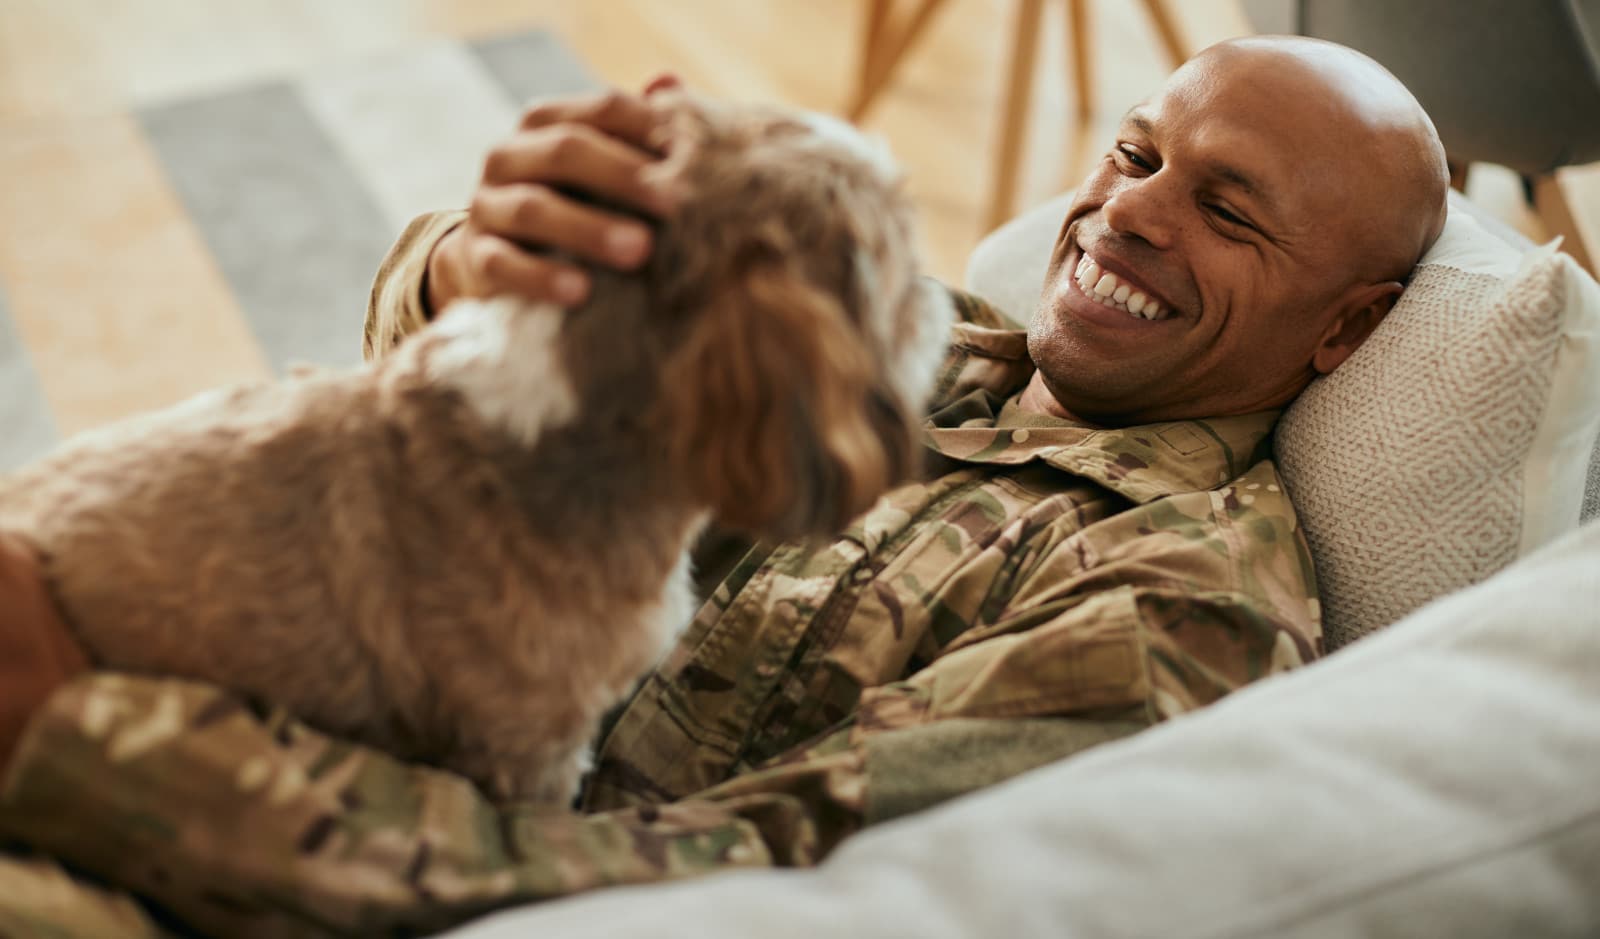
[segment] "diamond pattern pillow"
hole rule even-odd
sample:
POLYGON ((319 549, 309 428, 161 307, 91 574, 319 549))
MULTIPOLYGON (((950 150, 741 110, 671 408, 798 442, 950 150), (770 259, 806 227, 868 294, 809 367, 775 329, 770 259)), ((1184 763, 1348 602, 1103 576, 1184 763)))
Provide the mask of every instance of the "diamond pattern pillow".
POLYGON ((1600 415, 1600 289, 1569 257, 1548 247, 1519 252, 1485 231, 1468 213, 1452 210, 1440 241, 1419 266, 1401 299, 1372 337, 1336 372, 1315 381, 1287 411, 1275 436, 1277 456, 1315 559, 1323 605, 1325 639, 1330 650, 1388 624, 1431 600, 1477 582, 1578 524, 1600 415))

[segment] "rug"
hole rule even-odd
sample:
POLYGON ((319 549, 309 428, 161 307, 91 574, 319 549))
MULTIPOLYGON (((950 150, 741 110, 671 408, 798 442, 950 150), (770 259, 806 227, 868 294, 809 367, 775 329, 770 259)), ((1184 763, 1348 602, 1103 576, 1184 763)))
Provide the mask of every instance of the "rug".
MULTIPOLYGON (((295 362, 337 367, 359 362, 362 313, 378 262, 406 222, 420 212, 465 205, 489 147, 510 133, 525 101, 599 87, 572 50, 549 32, 535 31, 468 41, 440 40, 323 70, 142 107, 133 115, 164 176, 233 297, 246 325, 272 370, 280 372, 295 362)), ((48 449, 61 436, 28 350, 11 319, 4 283, 0 283, 0 470, 12 468, 48 449)))

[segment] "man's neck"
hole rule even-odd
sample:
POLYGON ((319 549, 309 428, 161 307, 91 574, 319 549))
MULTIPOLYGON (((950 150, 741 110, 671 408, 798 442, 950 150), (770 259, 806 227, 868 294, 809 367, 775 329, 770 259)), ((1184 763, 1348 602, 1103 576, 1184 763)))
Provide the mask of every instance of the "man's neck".
POLYGON ((1044 385, 1042 374, 1036 371, 1017 400, 1018 408, 1028 412, 1041 414, 1075 423, 1087 427, 1099 427, 1092 422, 1087 421, 1065 408, 1044 385))

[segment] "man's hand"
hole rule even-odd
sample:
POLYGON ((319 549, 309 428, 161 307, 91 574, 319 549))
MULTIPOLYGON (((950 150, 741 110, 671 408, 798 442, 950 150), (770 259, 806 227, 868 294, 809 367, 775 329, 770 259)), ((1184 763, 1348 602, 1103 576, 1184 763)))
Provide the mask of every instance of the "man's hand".
POLYGON ((0 775, 5 770, 17 742, 35 710, 60 686, 73 676, 89 668, 87 659, 60 615, 44 583, 42 571, 34 552, 16 537, 0 532, 0 775))
POLYGON ((644 170, 661 155, 651 148, 659 113, 649 102, 650 93, 678 85, 675 78, 664 76, 651 82, 642 96, 619 92, 539 103, 525 112, 517 132, 490 152, 466 222, 442 239, 429 257, 427 294, 430 309, 438 314, 454 299, 509 294, 572 307, 586 299, 590 283, 582 268, 544 254, 551 249, 619 270, 633 269, 646 261, 652 248, 650 227, 640 220, 597 209, 566 196, 557 186, 585 192, 651 217, 663 217, 673 209, 671 194, 652 182, 644 170))

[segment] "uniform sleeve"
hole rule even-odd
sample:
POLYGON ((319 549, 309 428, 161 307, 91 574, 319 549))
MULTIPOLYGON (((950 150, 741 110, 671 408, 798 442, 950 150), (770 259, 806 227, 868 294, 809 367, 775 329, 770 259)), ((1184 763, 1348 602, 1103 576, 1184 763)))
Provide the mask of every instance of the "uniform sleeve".
POLYGON ((989 329, 1004 330, 1019 330, 1024 327, 984 299, 960 289, 940 283, 940 286, 948 292, 953 302, 958 322, 989 329))
POLYGON ((1313 567, 1291 505, 1270 462, 1264 461, 1224 488, 1166 496, 1109 516, 1061 538, 1035 538, 1009 554, 1004 572, 967 618, 974 624, 943 645, 935 661, 905 682, 867 694, 860 707, 864 722, 883 709, 885 727, 948 717, 1126 716, 1155 723, 1207 705, 1251 682, 1300 665, 1321 654, 1321 630, 1313 567), (918 702, 911 716, 902 696, 918 702))
POLYGON ((138 902, 128 895, 69 872, 50 859, 18 853, 0 854, 0 937, 51 937, 55 939, 175 939, 175 935, 162 928, 138 902))
MULTIPOLYGON (((0 798, 0 841, 16 842, 149 900, 204 934, 244 937, 407 934, 441 929, 492 908, 613 885, 666 880, 737 867, 810 861, 794 851, 817 843, 799 801, 779 793, 585 815, 547 808, 495 806, 459 777, 327 738, 277 713, 259 715, 222 690, 195 683, 101 673, 77 681, 58 692, 29 728, 0 798)), ((0 886, 10 876, 0 864, 0 886)))
POLYGON ((364 330, 363 355, 368 361, 384 355, 404 338, 428 324, 435 311, 429 310, 426 299, 427 261, 433 249, 443 237, 465 220, 467 214, 463 210, 425 214, 409 224, 381 263, 370 294, 364 330))
MULTIPOLYGON (((546 808, 491 805, 464 779, 327 738, 278 714, 258 715, 221 690, 194 683, 101 673, 75 682, 56 695, 32 727, 0 799, 0 835, 149 900, 202 934, 237 937, 383 935, 441 930, 494 908, 564 896, 606 886, 666 881, 743 867, 813 865, 869 817, 863 785, 881 754, 851 745, 848 731, 796 753, 788 760, 686 801, 585 815, 546 808)), ((156 934, 126 897, 78 882, 79 901, 69 908, 13 910, 26 923, 44 922, 63 935, 92 935, 95 922, 126 920, 156 934)), ((1081 736, 1015 722, 979 722, 967 731, 980 741, 1005 740, 1035 766, 1082 746, 1081 736)), ((944 798, 962 789, 1003 778, 981 759, 948 763, 944 798)), ((0 856, 0 885, 25 886, 59 868, 47 861, 44 873, 0 856)))

